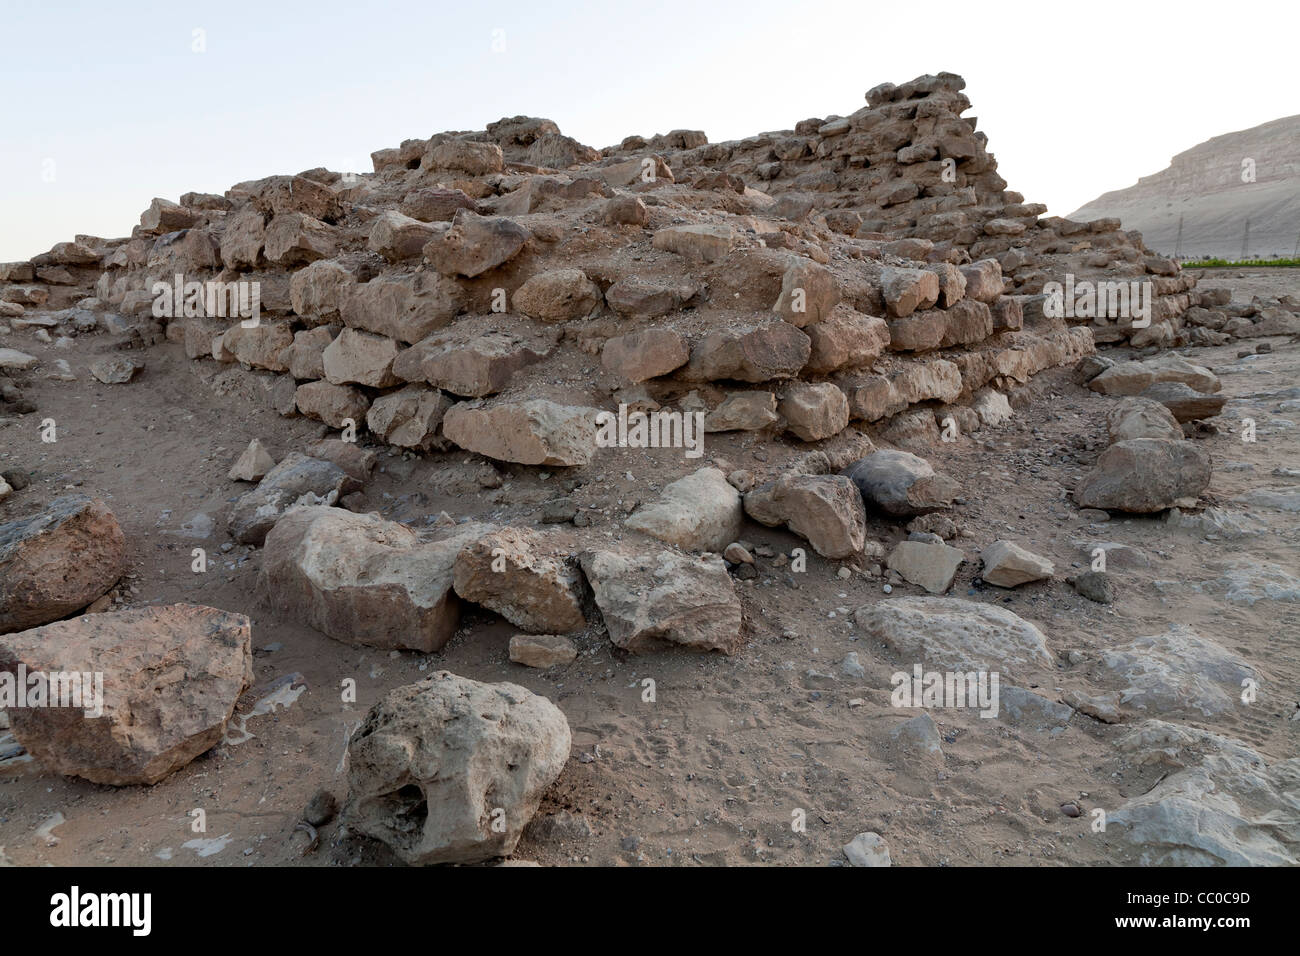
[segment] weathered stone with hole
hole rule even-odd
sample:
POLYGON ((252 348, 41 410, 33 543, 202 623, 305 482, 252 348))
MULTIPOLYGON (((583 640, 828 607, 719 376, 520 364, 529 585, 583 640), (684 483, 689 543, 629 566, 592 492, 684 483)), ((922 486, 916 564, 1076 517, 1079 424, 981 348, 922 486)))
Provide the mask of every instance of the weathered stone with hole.
POLYGON ((370 711, 348 742, 348 797, 340 818, 350 830, 385 843, 398 857, 409 864, 476 863, 510 855, 545 793, 564 768, 571 749, 571 732, 563 713, 546 699, 512 683, 480 683, 442 671, 425 681, 388 692, 370 711))

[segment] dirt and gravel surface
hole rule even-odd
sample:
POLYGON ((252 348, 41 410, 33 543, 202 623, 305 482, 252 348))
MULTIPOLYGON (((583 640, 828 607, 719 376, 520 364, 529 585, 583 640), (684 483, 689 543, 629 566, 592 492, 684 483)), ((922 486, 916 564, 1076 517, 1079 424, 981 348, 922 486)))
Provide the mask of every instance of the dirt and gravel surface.
MULTIPOLYGON (((1075 713, 1060 731, 1039 730, 956 710, 936 712, 943 754, 918 753, 889 735, 910 714, 890 707, 890 675, 907 663, 855 632, 853 609, 922 591, 853 566, 809 555, 803 574, 760 555, 757 579, 740 583, 748 643, 734 658, 670 650, 634 657, 613 648, 596 623, 577 636, 578 661, 543 673, 508 661, 507 641, 517 631, 495 615, 470 610, 450 644, 434 655, 349 647, 272 613, 258 579, 259 551, 231 543, 223 530, 226 504, 249 486, 226 479, 227 468, 253 437, 280 456, 325 433, 320 424, 278 417, 169 343, 147 351, 147 370, 130 385, 100 385, 84 372, 104 344, 94 335, 57 350, 21 332, 3 344, 72 365, 75 383, 33 376, 27 394, 39 411, 0 422, 0 468, 21 470, 32 483, 0 504, 0 521, 27 514, 73 488, 103 497, 127 533, 131 572, 113 592, 118 607, 188 602, 242 612, 252 618, 256 685, 241 698, 227 741, 153 787, 114 788, 53 775, 20 760, 0 763, 0 857, 21 865, 337 865, 396 862, 386 848, 327 824, 313 853, 296 825, 310 796, 322 788, 344 797, 346 738, 380 694, 441 669, 482 681, 513 681, 553 700, 573 729, 573 756, 513 857, 545 864, 837 864, 854 834, 873 829, 887 840, 894 865, 1135 863, 1131 849, 1090 827, 1090 809, 1111 808, 1155 785, 1152 772, 1124 766, 1113 742, 1126 729, 1075 713), (190 570, 196 546, 209 553, 207 573, 190 570), (850 677, 840 662, 856 651, 864 674, 850 677), (58 442, 42 443, 38 426, 52 417, 58 442), (343 684, 355 680, 356 702, 344 701, 343 684), (1059 809, 1070 800, 1084 811, 1073 819, 1059 809), (204 811, 206 832, 195 832, 195 809, 204 811), (802 810, 807 832, 791 829, 802 810)), ((1042 628, 1057 663, 1052 685, 1032 688, 1051 700, 1088 685, 1078 664, 1114 644, 1183 623, 1245 657, 1262 677, 1259 703, 1245 713, 1183 722, 1240 738, 1270 761, 1294 756, 1300 743, 1299 592, 1264 587, 1253 603, 1226 600, 1230 583, 1300 576, 1300 513, 1275 506, 1300 495, 1300 345, 1275 337, 1270 353, 1237 357, 1260 340, 1185 353, 1219 374, 1229 402, 1214 428, 1195 435, 1212 453, 1215 477, 1201 502, 1235 516, 1247 530, 1231 535, 1180 530, 1158 517, 1097 519, 1080 513, 1068 494, 1106 445, 1104 411, 1115 401, 1074 384, 1069 368, 1044 372, 1018 397, 1012 421, 928 450, 927 458, 963 483, 954 541, 966 554, 951 595, 1007 607, 1042 628), (1055 578, 1008 591, 980 583, 978 552, 997 538, 1008 538, 1055 562, 1055 578), (1141 559, 1109 569, 1119 588, 1114 605, 1091 603, 1066 584, 1102 540, 1130 546, 1141 559), (1242 441, 1242 418, 1255 420, 1257 442, 1242 441)), ((359 506, 419 526, 448 514, 537 523, 545 502, 567 492, 595 519, 575 537, 619 535, 623 516, 665 483, 707 463, 764 469, 807 448, 747 435, 708 435, 703 459, 684 461, 679 453, 612 449, 578 475, 501 467, 489 481, 466 453, 403 455, 379 448, 380 464, 359 506)), ((1294 273, 1230 270, 1201 284, 1232 286, 1239 300, 1298 291, 1294 273)), ((807 544, 793 534, 746 523, 744 537, 777 556, 807 544)), ((871 518, 867 535, 887 549, 906 535, 902 522, 871 518)))

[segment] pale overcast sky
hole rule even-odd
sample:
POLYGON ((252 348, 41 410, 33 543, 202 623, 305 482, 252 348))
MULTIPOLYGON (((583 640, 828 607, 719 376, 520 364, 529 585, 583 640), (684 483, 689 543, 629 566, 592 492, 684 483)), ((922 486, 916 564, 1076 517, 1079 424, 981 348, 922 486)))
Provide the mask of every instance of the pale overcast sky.
POLYGON ((4 115, 0 127, 0 261, 25 259, 77 234, 126 236, 155 195, 176 200, 185 191, 222 192, 235 182, 324 165, 339 170, 370 171, 369 152, 447 129, 478 129, 505 115, 550 117, 567 133, 596 148, 674 128, 704 129, 713 142, 791 126, 802 118, 854 112, 871 86, 944 70, 963 74, 973 109, 1010 186, 1062 215, 1102 193, 1164 168, 1171 156, 1212 136, 1296 113, 1300 102, 1295 70, 1300 3, 1091 3, 777 2, 473 2, 186 2, 0 2, 4 115))

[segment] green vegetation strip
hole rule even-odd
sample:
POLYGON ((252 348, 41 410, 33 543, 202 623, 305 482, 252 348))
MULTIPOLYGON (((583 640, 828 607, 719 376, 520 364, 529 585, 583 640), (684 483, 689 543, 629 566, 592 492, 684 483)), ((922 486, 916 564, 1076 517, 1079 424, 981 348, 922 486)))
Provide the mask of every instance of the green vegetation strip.
POLYGON ((1227 260, 1216 258, 1192 261, 1181 262, 1182 268, 1227 268, 1300 267, 1300 259, 1294 258, 1271 259, 1265 260, 1227 260))

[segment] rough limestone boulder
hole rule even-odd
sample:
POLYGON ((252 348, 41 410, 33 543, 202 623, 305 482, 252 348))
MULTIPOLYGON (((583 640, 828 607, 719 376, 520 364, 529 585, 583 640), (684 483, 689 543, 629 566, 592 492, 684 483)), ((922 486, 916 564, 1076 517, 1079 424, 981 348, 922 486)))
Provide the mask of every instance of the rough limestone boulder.
POLYGON ((1141 397, 1159 403, 1167 409, 1177 422, 1181 423, 1212 418, 1219 415, 1227 401, 1227 396, 1201 393, 1181 382, 1157 382, 1143 391, 1141 397))
POLYGON ((503 528, 470 540, 461 550, 454 564, 454 585, 457 595, 500 614, 518 627, 531 633, 557 635, 581 629, 586 623, 582 608, 582 580, 576 569, 562 556, 556 556, 546 536, 521 528, 503 528))
POLYGON ((526 281, 512 296, 512 305, 516 311, 543 322, 557 322, 588 317, 599 311, 604 302, 600 288, 580 269, 560 269, 539 274, 526 281))
POLYGON ((1152 385, 1165 382, 1179 382, 1198 392, 1207 393, 1220 391, 1222 385, 1216 375, 1203 367, 1198 366, 1175 354, 1169 354, 1144 362, 1133 361, 1120 363, 1107 368, 1087 382, 1087 387, 1093 391, 1111 395, 1139 395, 1152 385))
POLYGON ((804 258, 796 258, 783 273, 781 292, 773 308, 783 319, 801 328, 815 324, 828 317, 841 298, 841 293, 832 274, 822 266, 804 258))
POLYGON ((54 499, 41 513, 0 524, 0 633, 18 631, 57 620, 83 608, 106 592, 126 570, 125 537, 112 512, 98 499, 83 495, 68 495, 54 499))
POLYGON ((480 683, 442 671, 425 681, 392 690, 373 707, 348 744, 348 797, 341 816, 351 830, 384 842, 408 864, 475 863, 511 854, 543 795, 563 770, 571 749, 571 732, 563 713, 548 700, 512 683, 480 683))
POLYGON ((430 240, 423 249, 424 258, 441 274, 473 278, 499 266, 516 256, 531 236, 527 229, 510 219, 502 217, 485 217, 461 208, 455 214, 450 226, 430 240))
POLYGON ((882 271, 881 280, 882 292, 888 313, 893 317, 906 317, 919 310, 928 309, 936 304, 940 295, 939 278, 935 273, 927 270, 889 267, 882 271))
POLYGON ((774 393, 766 391, 732 392, 714 409, 706 415, 703 424, 705 432, 715 432, 759 430, 775 424, 780 420, 777 411, 777 399, 774 393))
POLYGON ((808 335, 791 324, 779 319, 750 329, 722 329, 709 332, 693 347, 687 368, 680 374, 689 381, 734 380, 755 383, 795 377, 807 363, 811 354, 811 341, 808 335))
POLYGON ((679 334, 667 329, 650 328, 609 339, 605 342, 602 352, 602 366, 611 373, 632 384, 670 373, 685 364, 689 358, 689 351, 685 341, 679 334))
POLYGON ((1158 401, 1139 397, 1127 397, 1107 413, 1108 438, 1111 443, 1140 438, 1160 439, 1180 442, 1184 437, 1181 427, 1171 412, 1158 401))
POLYGON ((855 621, 866 637, 881 641, 890 646, 905 663, 921 663, 928 669, 951 671, 998 671, 1005 677, 1040 669, 1051 669, 1053 662, 1044 635, 1036 626, 1013 613, 997 606, 952 598, 934 597, 908 597, 881 601, 861 608, 855 614, 855 621))
POLYGON ((954 497, 960 494, 960 485, 947 475, 936 472, 926 460, 906 452, 890 450, 878 450, 851 465, 842 472, 858 487, 866 504, 890 515, 902 517, 924 514, 949 507, 954 497))
POLYGON ((675 644, 695 649, 735 653, 743 643, 741 606, 723 560, 715 555, 693 558, 666 550, 655 553, 630 555, 599 549, 580 554, 580 564, 591 586, 611 639, 616 646, 635 653, 675 644))
POLYGON ((439 649, 452 637, 459 619, 459 603, 453 591, 454 564, 460 549, 492 530, 488 525, 457 525, 447 537, 432 540, 401 524, 385 520, 376 514, 355 514, 339 508, 316 506, 293 508, 279 520, 267 535, 261 575, 273 606, 282 616, 300 621, 337 640, 350 644, 431 652, 439 649))
POLYGON ((406 381, 422 381, 456 395, 469 398, 483 397, 503 390, 518 371, 545 358, 554 344, 543 336, 496 324, 494 318, 461 320, 452 328, 433 334, 400 353, 393 363, 393 373, 406 381))
POLYGON ((666 486, 658 499, 639 509, 625 521, 628 527, 687 550, 720 552, 739 536, 743 513, 740 495, 719 469, 707 466, 666 486))
POLYGON ((1056 571, 1052 562, 1010 541, 999 539, 984 549, 981 555, 983 563, 982 580, 999 587, 1011 588, 1030 582, 1050 578, 1056 571))
POLYGON ((199 606, 177 604, 82 616, 0 638, 0 672, 16 673, 21 664, 28 673, 82 675, 81 706, 10 707, 8 713, 14 737, 40 762, 55 772, 109 785, 154 784, 220 742, 239 696, 252 684, 251 625, 245 615, 199 606), (88 702, 85 689, 102 678, 102 698, 88 702))
POLYGON ((1137 513, 1150 513, 1174 507, 1193 507, 1199 495, 1210 484, 1211 464, 1209 453, 1193 442, 1140 438, 1113 443, 1101 454, 1093 471, 1086 476, 1075 491, 1075 501, 1081 507, 1137 513))
POLYGON ((257 487, 244 494, 232 504, 227 519, 228 533, 237 541, 244 544, 260 545, 280 517, 295 504, 333 504, 339 496, 355 489, 359 484, 341 468, 332 462, 292 452, 267 473, 257 487))
POLYGON ((461 448, 498 460, 532 465, 571 466, 588 464, 594 456, 597 408, 561 405, 544 398, 524 401, 485 405, 474 403, 462 403, 452 406, 443 419, 443 435, 461 448))
POLYGON ((737 242, 737 235, 731 227, 724 224, 690 224, 665 228, 656 232, 652 239, 652 245, 656 249, 678 254, 691 263, 707 263, 723 259, 737 242))
POLYGON ((413 384, 377 398, 366 413, 366 428, 389 444, 407 448, 426 450, 437 445, 446 445, 441 439, 439 430, 443 419, 452 402, 440 391, 413 384))
POLYGON ((798 382, 785 389, 778 408, 779 413, 786 421, 787 431, 805 441, 817 441, 834 436, 847 427, 850 415, 848 401, 843 391, 832 382, 808 383, 798 382))
POLYGON ((942 594, 951 587, 958 569, 966 558, 962 551, 937 541, 903 540, 895 547, 887 559, 887 567, 910 583, 918 586, 933 594, 942 594))
POLYGON ((865 544, 865 510, 861 495, 852 481, 841 475, 810 475, 791 473, 747 493, 744 499, 745 512, 753 519, 768 526, 784 525, 791 531, 808 540, 818 554, 831 559, 845 558, 862 551, 865 544))

